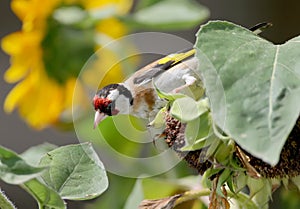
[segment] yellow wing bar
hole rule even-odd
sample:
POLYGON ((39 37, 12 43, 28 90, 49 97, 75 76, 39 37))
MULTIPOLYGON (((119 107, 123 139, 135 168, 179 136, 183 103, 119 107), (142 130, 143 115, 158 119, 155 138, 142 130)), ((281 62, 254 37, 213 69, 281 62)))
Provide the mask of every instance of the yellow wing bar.
POLYGON ((192 49, 186 52, 178 53, 171 54, 159 60, 157 64, 162 65, 163 65, 167 63, 171 63, 170 65, 172 66, 186 59, 187 58, 188 58, 195 54, 196 50, 194 49, 192 49))

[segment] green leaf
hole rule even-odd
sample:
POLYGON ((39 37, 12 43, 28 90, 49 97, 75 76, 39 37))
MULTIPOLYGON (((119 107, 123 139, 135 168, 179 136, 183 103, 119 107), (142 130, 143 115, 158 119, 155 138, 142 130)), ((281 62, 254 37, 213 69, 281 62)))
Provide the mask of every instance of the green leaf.
POLYGON ((234 151, 235 149, 233 144, 229 142, 224 142, 222 141, 218 147, 215 154, 214 153, 214 157, 220 164, 225 165, 230 161, 230 157, 234 151))
POLYGON ((36 179, 34 179, 25 183, 22 187, 27 191, 35 198, 38 203, 40 209, 66 209, 66 206, 64 202, 61 198, 59 194, 36 179))
POLYGON ((184 150, 195 150, 203 148, 205 146, 209 145, 209 141, 205 140, 208 139, 212 134, 212 132, 210 120, 210 114, 207 112, 205 113, 199 117, 187 123, 185 131, 185 142, 186 140, 185 146, 181 149, 184 150))
POLYGON ((160 128, 164 126, 165 124, 165 119, 164 119, 165 117, 166 107, 162 107, 164 108, 160 109, 160 111, 158 112, 153 120, 153 121, 150 122, 149 125, 155 128, 160 128))
POLYGON ((250 197, 254 199, 252 200, 257 204, 259 208, 264 209, 268 209, 268 203, 271 197, 272 193, 272 183, 270 179, 263 178, 257 179, 251 178, 246 179, 248 180, 247 185, 250 191, 250 197))
POLYGON ((253 200, 251 200, 249 196, 241 192, 239 193, 234 195, 231 199, 230 204, 231 202, 230 209, 242 209, 240 208, 247 209, 262 209, 256 205, 253 200))
POLYGON ((30 165, 14 152, 10 150, 0 146, 0 178, 7 183, 12 184, 20 184, 27 181, 40 175, 41 173, 45 168, 41 167, 35 167, 30 165))
POLYGON ((199 101, 195 101, 195 100, 189 97, 184 97, 175 100, 172 105, 170 112, 172 116, 182 121, 182 122, 186 122, 194 120, 203 114, 208 111, 208 105, 207 100, 206 98, 199 101))
POLYGON ((212 184, 211 177, 216 174, 220 172, 223 169, 221 168, 208 168, 203 175, 202 180, 202 185, 207 188, 212 188, 212 184))
POLYGON ((217 194, 220 196, 224 197, 224 195, 222 191, 222 187, 230 177, 232 173, 233 172, 229 169, 225 169, 220 175, 218 181, 216 189, 217 194))
POLYGON ((141 0, 139 1, 138 1, 136 6, 137 10, 138 10, 148 7, 157 3, 161 1, 162 0, 141 0))
POLYGON ((235 193, 238 193, 244 189, 247 184, 248 180, 248 178, 252 178, 249 176, 244 172, 238 172, 234 177, 235 193))
POLYGON ((233 183, 234 178, 232 174, 228 179, 227 181, 227 185, 230 191, 235 194, 234 181, 233 183))
POLYGON ((198 116, 197 112, 198 114, 197 108, 196 101, 189 97, 185 97, 175 100, 171 108, 170 112, 172 116, 182 121, 183 122, 191 121, 197 118, 198 116))
POLYGON ((300 191, 300 176, 297 176, 290 179, 294 184, 295 184, 299 191, 300 191))
POLYGON ((209 10, 205 7, 199 4, 194 1, 188 0, 164 0, 144 8, 137 11, 131 15, 124 18, 123 19, 125 22, 134 27, 139 28, 161 29, 165 30, 178 29, 185 29, 190 28, 202 22, 209 17, 209 10))
POLYGON ((195 47, 197 48, 197 54, 207 94, 210 100, 213 117, 217 125, 228 135, 232 138, 244 149, 253 155, 274 166, 278 162, 282 148, 299 115, 300 109, 300 37, 297 37, 281 45, 275 45, 263 39, 246 29, 228 22, 218 21, 214 21, 205 25, 199 30, 195 47))
POLYGON ((152 82, 153 86, 154 86, 157 93, 160 98, 165 99, 171 102, 172 102, 177 99, 180 98, 187 97, 183 94, 179 93, 167 93, 162 91, 158 88, 154 82, 152 82))
POLYGON ((43 144, 31 147, 27 150, 21 154, 20 155, 26 162, 34 166, 38 166, 40 159, 48 152, 56 148, 57 148, 57 146, 52 144, 47 143, 43 143, 43 144))
POLYGON ((209 147, 208 148, 206 152, 206 156, 209 157, 213 156, 217 150, 220 145, 221 147, 221 145, 223 142, 219 139, 217 137, 213 137, 209 147))
POLYGON ((102 20, 105 19, 109 18, 114 17, 118 14, 118 10, 119 6, 118 3, 112 3, 111 1, 111 3, 104 5, 101 6, 96 8, 90 9, 87 11, 89 15, 85 20, 81 22, 81 25, 85 26, 85 25, 87 26, 93 23, 94 25, 94 26, 102 20))
POLYGON ((87 17, 88 19, 88 13, 84 10, 81 8, 77 6, 69 6, 65 7, 61 7, 55 10, 53 14, 53 19, 54 19, 60 23, 63 24, 68 25, 79 24, 77 23, 84 21, 87 17))
POLYGON ((48 165, 50 168, 41 175, 46 184, 60 194, 63 199, 78 200, 92 199, 103 193, 108 188, 108 181, 104 167, 93 148, 89 143, 84 143, 84 144, 64 146, 49 152, 41 159, 40 165, 48 165))
POLYGON ((4 192, 0 190, 0 208, 7 209, 16 209, 16 208, 13 204, 7 197, 4 193, 4 192))

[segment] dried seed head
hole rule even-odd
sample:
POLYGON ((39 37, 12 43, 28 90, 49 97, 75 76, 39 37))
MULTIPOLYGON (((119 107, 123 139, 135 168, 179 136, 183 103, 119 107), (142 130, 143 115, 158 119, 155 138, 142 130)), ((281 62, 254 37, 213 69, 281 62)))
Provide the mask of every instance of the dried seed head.
POLYGON ((211 163, 207 160, 203 162, 200 157, 201 155, 202 150, 190 151, 183 151, 179 150, 185 145, 185 136, 184 132, 186 127, 186 125, 181 123, 180 121, 174 118, 173 118, 168 114, 167 113, 165 119, 166 127, 163 134, 165 135, 165 141, 169 147, 170 147, 193 168, 195 168, 199 173, 199 174, 203 175, 206 170, 211 167, 211 163))
MULTIPOLYGON (((273 167, 261 160, 253 156, 245 151, 244 152, 249 158, 249 164, 262 176, 268 178, 273 178, 294 177, 300 175, 300 117, 299 117, 282 150, 279 161, 277 165, 273 167)), ((203 149, 198 150, 189 152, 180 150, 185 144, 184 132, 187 125, 181 123, 176 119, 172 118, 169 114, 166 114, 165 120, 166 126, 164 133, 165 137, 165 141, 168 145, 170 147, 192 167, 196 169, 202 175, 206 170, 212 166, 211 162, 201 160, 201 154, 203 149)))
POLYGON ((249 164, 250 163, 263 177, 271 178, 275 178, 294 177, 300 175, 300 117, 299 117, 285 144, 282 150, 280 155, 280 159, 277 165, 273 167, 259 159, 254 157, 247 153, 247 154, 250 158, 249 164))

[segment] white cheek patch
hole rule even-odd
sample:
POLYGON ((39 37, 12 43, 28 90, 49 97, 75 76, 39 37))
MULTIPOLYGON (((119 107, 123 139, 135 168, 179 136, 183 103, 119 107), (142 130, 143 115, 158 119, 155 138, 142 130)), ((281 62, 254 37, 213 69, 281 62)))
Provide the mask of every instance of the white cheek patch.
POLYGON ((125 96, 121 94, 122 95, 119 95, 117 99, 115 101, 115 108, 118 112, 119 110, 118 114, 129 114, 130 112, 131 107, 130 103, 129 98, 128 98, 125 96))
POLYGON ((119 95, 119 91, 116 89, 111 91, 110 90, 109 96, 108 94, 107 99, 111 100, 112 101, 116 100, 117 99, 119 95))

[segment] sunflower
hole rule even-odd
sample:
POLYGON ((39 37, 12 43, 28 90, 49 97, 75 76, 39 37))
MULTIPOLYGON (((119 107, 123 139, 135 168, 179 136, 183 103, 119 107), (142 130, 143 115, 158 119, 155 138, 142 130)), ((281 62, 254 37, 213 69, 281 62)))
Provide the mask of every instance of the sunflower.
MULTIPOLYGON (((22 29, 7 36, 2 39, 2 48, 11 58, 11 65, 4 75, 4 79, 10 83, 17 83, 7 96, 4 105, 4 110, 9 113, 16 109, 18 109, 21 116, 30 126, 39 129, 56 124, 61 121, 62 113, 70 110, 72 105, 72 98, 77 76, 85 62, 99 46, 95 41, 95 34, 103 34, 111 39, 115 39, 127 33, 127 28, 114 16, 126 14, 129 10, 132 4, 131 0, 47 0, 43 1, 35 0, 13 0, 11 3, 12 10, 22 22, 22 29), (89 11, 107 14, 96 20, 91 18, 89 11)), ((117 80, 122 80, 121 66, 116 66, 106 76, 106 81, 117 80)), ((77 101, 82 102, 89 101, 88 97, 83 101, 77 101)))

